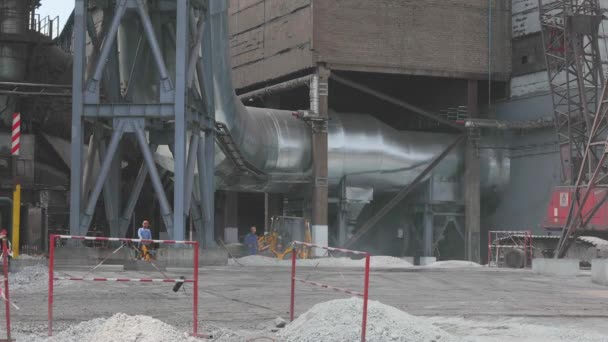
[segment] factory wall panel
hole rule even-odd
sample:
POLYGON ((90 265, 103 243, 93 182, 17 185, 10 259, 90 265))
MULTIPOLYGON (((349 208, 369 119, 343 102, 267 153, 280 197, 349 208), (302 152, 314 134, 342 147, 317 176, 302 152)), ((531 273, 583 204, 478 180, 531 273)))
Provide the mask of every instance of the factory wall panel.
MULTIPOLYGON (((410 74, 467 78, 488 79, 488 1, 484 0, 364 0, 334 1, 314 0, 314 48, 318 61, 329 63, 332 68, 410 74)), ((493 0, 492 70, 494 79, 507 79, 511 69, 510 37, 511 29, 510 2, 493 0)))
MULTIPOLYGON (((498 147, 509 150, 511 163, 509 184, 504 190, 497 208, 487 219, 487 227, 496 230, 518 230, 531 229, 538 233, 542 233, 542 226, 553 187, 560 184, 560 162, 556 144, 556 136, 554 128, 549 128, 526 132, 515 132, 503 137, 502 141, 498 147)), ((493 106, 498 120, 529 120, 552 116, 552 109, 551 98, 549 94, 528 97, 497 104, 493 106)))
POLYGON ((546 70, 546 65, 544 51, 542 43, 542 37, 539 31, 538 33, 514 39, 512 43, 512 69, 513 67, 512 75, 515 76, 546 70))
POLYGON ((230 12, 231 54, 235 85, 237 89, 283 76, 312 66, 312 20, 310 0, 230 0, 230 12))

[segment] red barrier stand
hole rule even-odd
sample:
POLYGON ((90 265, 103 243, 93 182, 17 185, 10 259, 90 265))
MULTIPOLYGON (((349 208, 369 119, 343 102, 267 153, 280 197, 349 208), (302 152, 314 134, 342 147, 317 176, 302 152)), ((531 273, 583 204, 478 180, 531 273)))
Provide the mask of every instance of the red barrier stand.
POLYGON ((193 283, 193 327, 190 335, 198 337, 208 337, 210 336, 198 333, 198 279, 199 257, 199 241, 154 240, 149 240, 122 238, 96 237, 75 236, 63 235, 51 235, 49 247, 49 275, 48 298, 48 335, 52 337, 53 308, 54 296, 53 298, 54 286, 54 282, 63 280, 68 281, 116 282, 153 283, 193 283), (193 248, 193 272, 192 279, 187 279, 181 278, 177 279, 161 278, 157 279, 151 278, 114 278, 92 277, 56 277, 54 274, 55 250, 55 245, 58 240, 70 240, 68 239, 77 240, 104 241, 129 242, 134 243, 141 242, 163 244, 174 244, 191 245, 193 248))

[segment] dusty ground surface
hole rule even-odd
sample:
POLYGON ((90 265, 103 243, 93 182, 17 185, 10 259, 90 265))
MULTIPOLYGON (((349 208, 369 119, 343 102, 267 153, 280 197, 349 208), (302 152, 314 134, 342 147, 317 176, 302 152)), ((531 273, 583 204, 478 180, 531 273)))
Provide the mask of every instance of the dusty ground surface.
MULTIPOLYGON (((413 315, 427 317, 435 324, 456 335, 465 336, 481 326, 474 334, 480 335, 482 340, 502 340, 513 336, 514 330, 523 322, 564 329, 576 329, 608 337, 608 288, 591 283, 589 272, 582 272, 578 277, 562 278, 533 275, 529 270, 499 270, 482 267, 453 269, 414 268, 374 271, 370 278, 370 298, 395 307, 413 315)), ((227 331, 248 331, 243 336, 263 336, 274 337, 272 322, 277 316, 288 318, 290 270, 283 267, 254 267, 227 266, 200 269, 200 317, 202 330, 212 330, 220 340, 240 340, 236 337, 228 335, 227 331)), ((192 321, 191 285, 186 284, 186 292, 173 293, 171 284, 111 283, 70 282, 56 285, 54 313, 56 331, 76 323, 99 317, 109 317, 118 312, 134 315, 148 315, 187 331, 192 321)), ((13 310, 13 325, 18 334, 45 334, 47 325, 47 278, 38 276, 28 281, 28 285, 15 285, 10 296, 22 310, 13 310)), ((298 268, 298 277, 357 290, 361 289, 363 275, 360 269, 303 268, 298 268)), ((314 304, 347 296, 331 291, 297 284, 296 316, 310 309, 314 304)), ((163 277, 155 272, 125 272, 94 272, 95 277, 163 277)), ((59 275, 81 276, 84 272, 64 270, 59 275)), ((179 274, 170 272, 171 277, 179 274)))

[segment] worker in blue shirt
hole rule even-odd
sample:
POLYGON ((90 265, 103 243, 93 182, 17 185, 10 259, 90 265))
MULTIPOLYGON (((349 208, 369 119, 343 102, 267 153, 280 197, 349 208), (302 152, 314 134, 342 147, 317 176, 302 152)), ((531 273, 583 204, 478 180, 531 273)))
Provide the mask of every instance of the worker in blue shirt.
POLYGON ((257 227, 253 226, 250 229, 250 233, 247 234, 244 241, 246 245, 250 255, 254 255, 257 254, 258 248, 258 238, 256 234, 256 228, 257 227))
MULTIPOLYGON (((142 227, 139 228, 137 232, 139 239, 146 240, 152 240, 151 231, 149 227, 149 221, 145 220, 142 223, 142 227)), ((147 261, 151 260, 151 256, 149 252, 149 248, 150 242, 139 242, 138 246, 140 250, 142 255, 142 259, 147 261)))

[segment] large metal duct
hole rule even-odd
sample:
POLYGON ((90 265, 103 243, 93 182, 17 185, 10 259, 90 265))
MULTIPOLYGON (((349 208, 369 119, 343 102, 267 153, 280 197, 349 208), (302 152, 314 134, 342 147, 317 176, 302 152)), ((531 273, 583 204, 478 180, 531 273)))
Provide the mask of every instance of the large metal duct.
MULTIPOLYGON (((207 89, 213 89, 216 112, 216 120, 226 125, 233 139, 245 159, 270 177, 262 179, 235 174, 233 164, 223 156, 219 148, 216 149, 216 182, 218 188, 246 191, 288 191, 291 184, 300 182, 311 174, 311 131, 306 123, 294 117, 290 111, 245 107, 234 93, 229 51, 228 21, 226 8, 216 8, 212 5, 206 23, 204 45, 203 50, 213 52, 206 54, 204 79, 207 89)), ((344 114, 332 113, 328 131, 329 157, 329 186, 335 188, 346 175, 349 185, 371 187, 380 192, 396 191, 411 182, 427 165, 457 137, 447 134, 396 131, 368 114, 344 114)), ((509 160, 497 151, 482 150, 482 188, 495 192, 509 181, 509 160)), ((464 157, 463 148, 454 150, 434 171, 436 175, 453 179, 461 174, 464 157)), ((167 148, 160 148, 156 160, 166 169, 173 171, 171 154, 167 148)), ((225 6, 224 0, 210 3, 225 6)))

